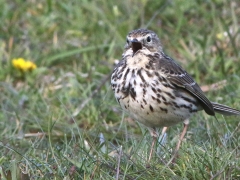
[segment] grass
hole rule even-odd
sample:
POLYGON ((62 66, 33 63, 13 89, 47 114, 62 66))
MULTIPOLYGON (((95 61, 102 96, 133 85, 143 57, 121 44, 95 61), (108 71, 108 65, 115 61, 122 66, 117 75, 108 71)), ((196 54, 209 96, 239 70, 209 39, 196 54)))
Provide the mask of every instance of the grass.
POLYGON ((129 119, 127 115, 124 116, 112 93, 108 77, 114 66, 114 61, 121 58, 126 35, 130 30, 142 27, 146 27, 157 32, 161 39, 166 53, 178 61, 196 80, 200 85, 217 83, 222 80, 227 80, 225 86, 218 90, 210 89, 207 93, 208 99, 240 109, 240 75, 240 34, 239 26, 240 6, 238 1, 215 0, 211 1, 151 1, 125 0, 116 2, 104 0, 94 1, 83 0, 63 1, 42 0, 10 1, 2 0, 0 4, 2 8, 0 15, 0 109, 0 179, 135 179, 239 179, 240 169, 239 146, 240 142, 239 117, 224 117, 217 114, 217 120, 203 112, 199 113, 192 117, 189 130, 181 148, 179 157, 175 166, 166 166, 171 157, 171 153, 175 146, 182 128, 182 124, 169 128, 166 139, 162 145, 158 145, 157 153, 150 163, 150 168, 146 168, 146 164, 151 138, 146 128, 129 119), (10 60, 21 57, 33 61, 38 66, 34 71, 23 73, 13 67, 10 60))

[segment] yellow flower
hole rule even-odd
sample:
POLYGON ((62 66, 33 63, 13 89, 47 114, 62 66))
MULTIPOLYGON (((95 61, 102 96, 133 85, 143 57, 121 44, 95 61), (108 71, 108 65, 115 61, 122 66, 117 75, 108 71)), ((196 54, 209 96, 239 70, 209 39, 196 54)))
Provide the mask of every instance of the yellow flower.
POLYGON ((26 60, 22 58, 16 58, 18 59, 13 59, 12 62, 12 64, 15 68, 20 70, 24 72, 30 71, 36 69, 37 65, 36 67, 36 64, 30 61, 26 60))
POLYGON ((216 34, 216 37, 221 40, 222 40, 226 37, 228 36, 227 32, 224 32, 216 34))

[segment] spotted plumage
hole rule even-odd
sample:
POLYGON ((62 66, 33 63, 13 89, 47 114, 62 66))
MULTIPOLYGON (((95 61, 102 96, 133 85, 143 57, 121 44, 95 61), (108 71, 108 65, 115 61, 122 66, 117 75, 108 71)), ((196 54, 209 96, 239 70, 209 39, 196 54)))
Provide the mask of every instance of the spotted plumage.
POLYGON ((130 32, 127 36, 127 41, 121 60, 112 73, 111 83, 116 99, 124 110, 134 119, 145 125, 153 130, 158 127, 167 127, 182 122, 188 124, 188 119, 193 114, 202 109, 208 114, 214 116, 215 112, 227 115, 240 115, 240 111, 220 104, 209 101, 199 86, 187 72, 171 58, 164 53, 158 36, 152 31, 144 29, 138 29, 130 32))

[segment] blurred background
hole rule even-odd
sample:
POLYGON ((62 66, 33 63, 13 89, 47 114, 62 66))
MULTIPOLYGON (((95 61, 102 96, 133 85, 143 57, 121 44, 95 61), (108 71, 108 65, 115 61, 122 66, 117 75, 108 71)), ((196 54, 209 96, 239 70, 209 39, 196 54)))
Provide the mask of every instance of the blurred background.
POLYGON ((218 115, 217 119, 207 116, 204 112, 192 117, 188 134, 182 148, 182 153, 176 166, 170 168, 165 164, 170 158, 182 128, 181 124, 170 128, 163 146, 149 169, 145 167, 151 137, 146 129, 123 114, 122 110, 115 100, 110 85, 110 76, 115 64, 121 57, 128 32, 138 28, 147 28, 156 32, 159 36, 164 47, 164 51, 184 67, 204 89, 210 100, 240 109, 240 19, 240 2, 236 0, 199 0, 195 1, 169 0, 152 1, 148 0, 126 0, 118 1, 96 0, 64 0, 60 1, 48 0, 1 0, 0 23, 0 154, 0 179, 55 179, 144 179, 148 178, 157 179, 165 178, 210 179, 238 179, 240 172, 239 147, 239 117, 225 117, 218 115))

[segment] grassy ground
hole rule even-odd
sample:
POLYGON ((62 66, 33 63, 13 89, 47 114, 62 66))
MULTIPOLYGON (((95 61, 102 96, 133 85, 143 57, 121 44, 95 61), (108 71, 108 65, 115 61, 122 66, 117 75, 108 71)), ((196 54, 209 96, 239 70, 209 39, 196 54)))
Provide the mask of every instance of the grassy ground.
POLYGON ((239 117, 225 117, 217 115, 218 120, 201 112, 192 117, 190 126, 175 166, 166 166, 170 158, 182 128, 182 123, 170 128, 163 144, 158 146, 157 153, 150 163, 150 167, 146 169, 146 164, 151 138, 146 128, 136 123, 123 114, 112 93, 108 77, 113 68, 115 60, 121 58, 126 35, 130 30, 142 27, 146 27, 157 32, 161 38, 166 53, 177 60, 196 80, 201 85, 216 83, 225 79, 227 84, 217 91, 213 88, 208 91, 207 95, 211 100, 240 109, 240 19, 240 4, 237 0, 191 1, 169 1, 125 0, 116 2, 104 0, 93 1, 83 0, 61 1, 45 0, 14 0, 1 0, 0 4, 1 8, 0 15, 0 163, 0 179, 240 179, 240 130, 239 117), (12 59, 21 57, 33 61, 37 66, 36 70, 23 72, 13 67, 12 59))

